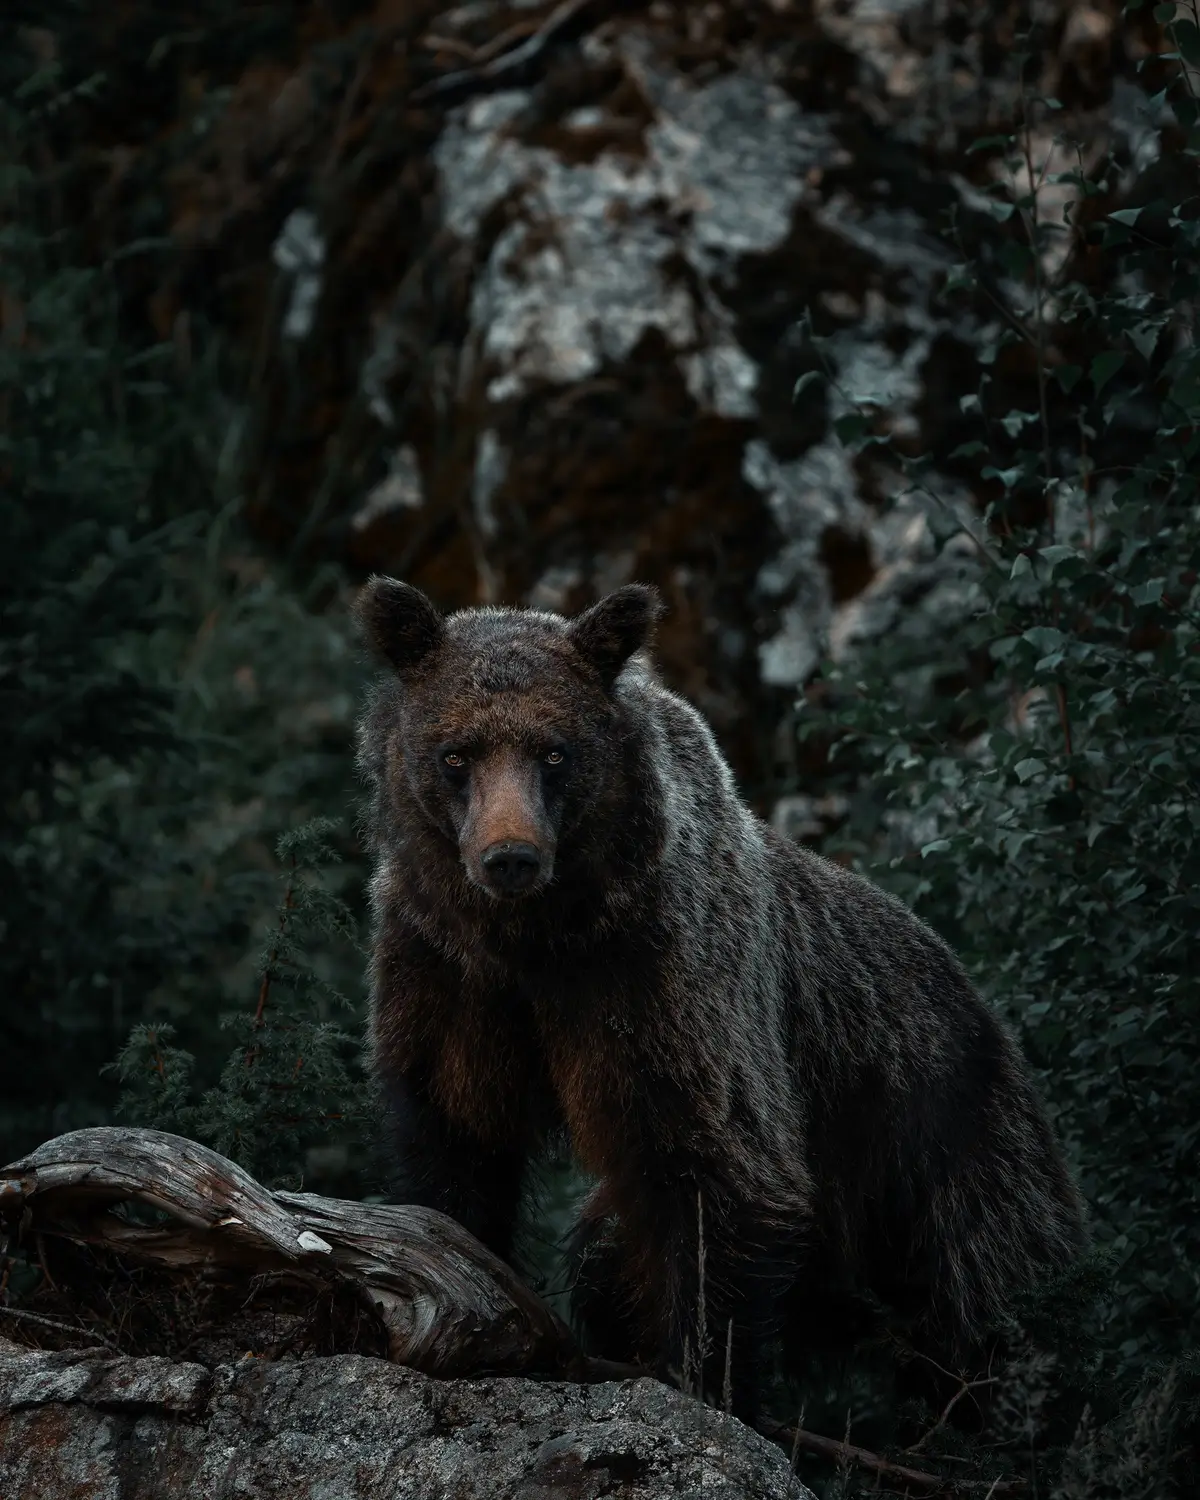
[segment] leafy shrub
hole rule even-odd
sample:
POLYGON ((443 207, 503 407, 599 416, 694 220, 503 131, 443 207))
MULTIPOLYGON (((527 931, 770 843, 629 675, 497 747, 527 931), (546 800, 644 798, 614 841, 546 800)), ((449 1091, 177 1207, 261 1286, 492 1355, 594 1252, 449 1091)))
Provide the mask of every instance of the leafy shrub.
POLYGON ((155 661, 155 644, 178 624, 179 598, 169 571, 188 541, 187 525, 156 502, 189 456, 192 438, 182 405, 163 411, 160 350, 137 357, 118 339, 111 285, 104 272, 63 264, 39 219, 39 188, 25 157, 29 127, 26 116, 6 107, 0 115, 7 164, 0 180, 0 388, 4 393, 0 414, 0 701, 5 749, 0 779, 5 831, 0 849, 0 905, 5 929, 0 955, 8 1040, 0 1058, 0 1142, 37 1138, 95 1116, 99 1106, 92 1075, 158 978, 164 952, 186 957, 212 940, 215 914, 202 898, 182 908, 163 896, 185 863, 180 837, 197 789, 198 746, 183 734, 176 718, 177 690, 155 661))
MULTIPOLYGON (((249 938, 275 902, 273 847, 282 833, 320 812, 349 813, 354 798, 350 729, 362 672, 348 626, 341 579, 290 577, 255 556, 238 523, 241 413, 218 378, 216 341, 194 326, 189 359, 126 326, 113 261, 98 264, 61 207, 75 185, 71 155, 55 153, 53 133, 88 94, 88 86, 65 90, 55 65, 37 66, 19 48, 0 59, 10 89, 0 112, 4 164, 0 179, 0 466, 0 701, 6 750, 0 768, 0 892, 7 1045, 0 1051, 0 1162, 66 1129, 108 1118, 116 1101, 117 1077, 100 1073, 134 1027, 174 1026, 204 1084, 214 1079, 229 1046, 218 1020, 257 985, 249 938)), ((352 945, 310 930, 309 975, 360 1002, 362 961, 352 945)), ((344 913, 360 909, 362 868, 354 842, 338 839, 347 866, 302 884, 299 901, 345 899, 344 913)), ((271 1131, 274 1144, 244 1148, 279 1174, 299 1175, 306 1163, 297 1138, 271 1131)), ((304 1089, 337 1082, 308 1056, 304 1089)), ((349 1116, 327 1121, 333 1141, 357 1129, 349 1116)), ((178 1102, 165 1093, 154 1106, 163 1120, 178 1102)), ((229 1079, 222 1097, 233 1112, 235 1091, 229 1079)), ((163 246, 139 245, 138 255, 163 254, 163 246)))
MULTIPOLYGON (((825 670, 825 702, 808 708, 801 733, 830 743, 831 767, 849 795, 849 814, 835 842, 954 941, 986 992, 1019 1031, 1076 1166, 1112 1276, 1093 1306, 1076 1310, 1097 1342, 1090 1392, 1107 1390, 1108 1418, 1092 1407, 1062 1460, 1055 1494, 1163 1494, 1168 1438, 1200 1340, 1200 1093, 1200 799, 1200 362, 1194 317, 1200 290, 1199 103, 1180 68, 1148 106, 1160 157, 1145 177, 1115 150, 1089 172, 1071 142, 1050 145, 1054 104, 1030 100, 1025 130, 984 144, 994 168, 976 184, 990 196, 991 246, 960 267, 947 290, 969 316, 1002 295, 1009 304, 982 357, 978 389, 961 401, 966 440, 948 454, 898 455, 863 408, 847 410, 839 429, 865 465, 902 467, 905 503, 921 503, 945 567, 967 582, 958 629, 903 633, 825 670), (944 473, 966 476, 988 501, 981 519, 955 511, 943 497, 944 473), (1007 407, 1008 370, 1034 360, 1038 401, 1033 411, 1007 407), (1070 201, 1060 220, 1043 215, 1048 185, 1066 187, 1070 201), (1179 1377, 1161 1374, 1168 1361, 1181 1361, 1179 1377)), ((1197 23, 1166 5, 1155 12, 1175 41, 1175 60, 1200 58, 1197 23)))
POLYGON ((354 1015, 354 1005, 322 976, 304 939, 331 940, 356 947, 357 924, 347 904, 319 878, 321 870, 339 859, 328 838, 335 826, 327 820, 316 820, 280 839, 278 854, 286 873, 277 918, 259 962, 254 1005, 221 1016, 221 1029, 234 1034, 237 1042, 218 1079, 196 1099, 195 1057, 173 1045, 174 1027, 144 1023, 136 1026, 113 1066, 124 1085, 118 1112, 127 1119, 203 1140, 267 1183, 295 1178, 306 1149, 335 1121, 344 1126, 362 1120, 364 1092, 355 1076, 353 1060, 357 1039, 337 1021, 354 1015))

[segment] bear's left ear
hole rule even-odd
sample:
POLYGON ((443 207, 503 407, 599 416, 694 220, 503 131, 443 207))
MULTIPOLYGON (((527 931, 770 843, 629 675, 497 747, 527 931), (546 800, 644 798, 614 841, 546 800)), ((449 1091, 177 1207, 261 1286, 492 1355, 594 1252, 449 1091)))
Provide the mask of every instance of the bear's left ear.
POLYGON ((573 620, 568 628, 568 637, 576 649, 599 674, 606 688, 612 684, 631 655, 649 642, 657 621, 665 610, 657 590, 650 586, 631 584, 612 592, 573 620))
POLYGON ((445 633, 445 620, 426 595, 413 586, 385 576, 375 575, 364 586, 355 604, 355 612, 365 637, 372 648, 402 675, 412 670, 441 643, 445 633))

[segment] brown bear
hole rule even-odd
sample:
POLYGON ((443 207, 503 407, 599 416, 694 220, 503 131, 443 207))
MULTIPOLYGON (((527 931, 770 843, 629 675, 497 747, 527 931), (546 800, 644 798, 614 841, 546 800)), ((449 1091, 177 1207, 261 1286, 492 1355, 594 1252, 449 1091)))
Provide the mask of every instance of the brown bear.
POLYGON ((598 1182, 584 1214, 582 1243, 595 1242, 603 1289, 624 1354, 721 1389, 728 1357, 736 1411, 755 1416, 765 1341, 788 1326, 789 1306, 812 1307, 847 1284, 902 1310, 939 1360, 960 1359, 1016 1290, 1065 1264, 1085 1243, 1080 1202, 1014 1041, 983 1002, 946 944, 902 904, 856 875, 775 833, 749 811, 702 715, 660 683, 645 653, 660 607, 653 589, 624 586, 572 620, 535 610, 485 607, 444 616, 415 587, 377 576, 364 589, 358 609, 369 640, 390 666, 360 725, 360 764, 372 791, 372 1058, 395 1124, 400 1199, 443 1209, 504 1257, 509 1254, 526 1162, 555 1131, 567 1130, 577 1163, 598 1182))

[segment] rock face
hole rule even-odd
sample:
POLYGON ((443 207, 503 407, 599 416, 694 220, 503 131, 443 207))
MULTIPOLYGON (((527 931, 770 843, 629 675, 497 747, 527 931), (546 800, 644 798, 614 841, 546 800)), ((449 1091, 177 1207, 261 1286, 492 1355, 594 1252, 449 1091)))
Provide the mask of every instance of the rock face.
POLYGON ((62 1500, 68 1496, 113 1500, 224 1500, 368 1500, 584 1500, 703 1496, 711 1500, 813 1500, 780 1451, 736 1421, 650 1380, 587 1386, 508 1379, 439 1382, 384 1361, 353 1356, 280 1363, 250 1361, 213 1368, 162 1359, 110 1357, 105 1351, 31 1352, 0 1339, 0 1495, 9 1500, 62 1500))
MULTIPOLYGON (((301 0, 287 26, 246 39, 245 56, 163 45, 151 79, 132 22, 79 34, 80 58, 137 93, 137 108, 114 108, 96 147, 107 246, 157 225, 173 245, 161 276, 138 256, 121 274, 161 338, 186 347, 193 323, 210 323, 254 370, 244 405, 247 515, 261 536, 293 553, 410 578, 447 607, 499 601, 573 610, 632 577, 657 584, 670 606, 657 646, 666 677, 709 717, 752 803, 815 837, 831 817, 811 801, 797 821, 778 799, 821 776, 823 761, 797 748, 792 717, 820 659, 898 629, 920 612, 949 632, 969 599, 969 556, 942 544, 945 515, 978 513, 991 491, 964 459, 926 478, 937 504, 910 493, 893 455, 845 449, 833 424, 860 411, 905 454, 950 453, 978 433, 960 406, 980 382, 980 354, 998 327, 995 297, 945 298, 951 268, 1021 239, 980 205, 995 164, 966 148, 1021 121, 1023 85, 1058 98, 1076 135, 1137 155, 1134 82, 1147 43, 1109 0, 709 0, 582 4, 529 65, 489 73, 492 59, 514 59, 562 7, 534 0, 358 0, 336 8, 301 0), (1011 59, 1029 23, 1038 25, 1040 67, 1021 84, 1011 59), (465 69, 473 87, 429 91, 465 69)), ((997 370, 999 411, 1037 406, 1033 360, 1015 355, 997 370)))

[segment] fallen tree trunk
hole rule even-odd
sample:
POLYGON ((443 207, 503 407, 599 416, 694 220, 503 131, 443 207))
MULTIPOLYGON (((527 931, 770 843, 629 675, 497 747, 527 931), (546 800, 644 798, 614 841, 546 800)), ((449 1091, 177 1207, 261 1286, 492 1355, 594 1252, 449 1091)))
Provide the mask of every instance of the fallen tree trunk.
POLYGON ((251 1285, 255 1278, 275 1276, 313 1288, 350 1289, 381 1323, 390 1359, 437 1377, 487 1372, 556 1374, 572 1379, 607 1378, 626 1371, 583 1358, 564 1322, 500 1260, 453 1220, 431 1209, 332 1200, 305 1193, 269 1192, 235 1164, 193 1141, 155 1130, 101 1127, 60 1136, 0 1172, 0 1213, 23 1243, 53 1239, 115 1253, 122 1260, 251 1285), (133 1203, 167 1216, 167 1222, 137 1222, 123 1206, 133 1203))

